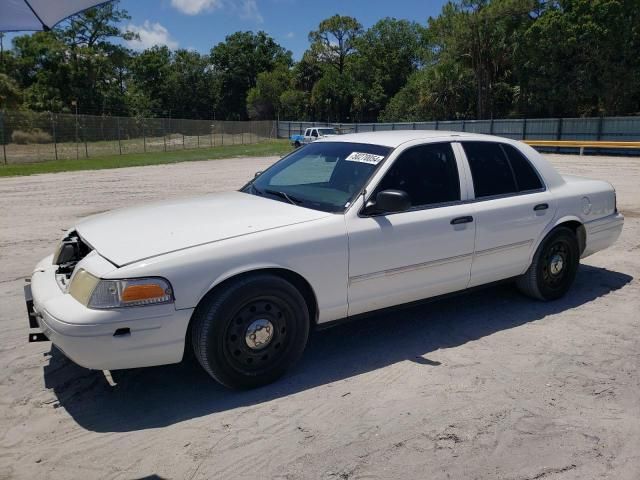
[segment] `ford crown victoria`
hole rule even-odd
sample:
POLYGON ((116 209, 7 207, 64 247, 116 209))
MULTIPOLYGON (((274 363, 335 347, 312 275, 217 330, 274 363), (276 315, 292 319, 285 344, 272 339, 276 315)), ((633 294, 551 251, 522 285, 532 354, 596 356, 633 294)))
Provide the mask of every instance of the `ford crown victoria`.
POLYGON ((77 364, 92 369, 123 369, 181 362, 185 353, 192 354, 210 375, 226 386, 245 389, 274 381, 301 357, 311 328, 370 312, 513 278, 523 293, 537 300, 552 301, 569 292, 581 259, 613 244, 621 233, 624 217, 617 211, 615 190, 609 183, 559 174, 539 153, 522 143, 498 137, 448 132, 397 131, 343 135, 319 140, 290 153, 237 191, 159 203, 105 213, 82 220, 67 232, 54 254, 40 261, 25 288, 30 325, 42 331, 31 335, 32 340, 49 339, 77 364))

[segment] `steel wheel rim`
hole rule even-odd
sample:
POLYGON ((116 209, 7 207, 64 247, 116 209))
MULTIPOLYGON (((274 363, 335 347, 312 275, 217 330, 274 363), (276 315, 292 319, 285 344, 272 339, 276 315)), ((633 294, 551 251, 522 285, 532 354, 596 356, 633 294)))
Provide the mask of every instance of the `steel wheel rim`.
POLYGON ((275 296, 264 296, 251 299, 239 307, 231 317, 224 332, 223 343, 223 352, 230 365, 236 370, 242 373, 256 375, 273 368, 285 357, 294 336, 293 325, 293 312, 285 301, 275 296))
POLYGON ((555 290, 561 288, 568 277, 572 257, 569 244, 563 240, 556 240, 545 252, 542 263, 542 275, 545 285, 551 289, 555 290))

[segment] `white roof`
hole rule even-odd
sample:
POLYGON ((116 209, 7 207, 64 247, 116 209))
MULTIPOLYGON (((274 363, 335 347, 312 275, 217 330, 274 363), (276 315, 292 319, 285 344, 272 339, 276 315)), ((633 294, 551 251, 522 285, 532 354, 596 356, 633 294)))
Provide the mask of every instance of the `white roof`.
POLYGON ((500 137, 471 133, 439 130, 396 130, 392 131, 383 131, 356 133, 329 137, 317 141, 345 142, 349 142, 371 144, 385 146, 394 148, 406 142, 417 140, 434 140, 447 139, 451 140, 460 139, 467 139, 490 140, 507 142, 511 142, 511 140, 500 137))
POLYGON ((548 161, 533 148, 519 141, 497 136, 463 132, 435 130, 396 130, 394 131, 382 131, 358 133, 327 137, 317 140, 317 142, 348 142, 370 144, 395 148, 405 143, 416 140, 423 140, 427 143, 434 141, 457 141, 468 140, 491 141, 511 144, 515 146, 528 157, 545 180, 546 185, 550 188, 564 183, 562 178, 548 161))

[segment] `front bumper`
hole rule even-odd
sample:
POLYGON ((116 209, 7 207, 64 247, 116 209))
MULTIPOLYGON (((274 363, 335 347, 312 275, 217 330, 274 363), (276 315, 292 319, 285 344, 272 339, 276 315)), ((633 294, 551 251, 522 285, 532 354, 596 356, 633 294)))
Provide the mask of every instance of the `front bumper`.
POLYGON ((187 328, 193 309, 176 310, 174 305, 159 305, 106 310, 96 310, 87 308, 61 289, 55 279, 56 267, 49 256, 40 262, 32 275, 30 285, 25 286, 25 296, 28 302, 30 294, 33 304, 33 317, 44 335, 69 358, 83 367, 100 370, 111 370, 152 366, 180 362, 183 355, 187 328))

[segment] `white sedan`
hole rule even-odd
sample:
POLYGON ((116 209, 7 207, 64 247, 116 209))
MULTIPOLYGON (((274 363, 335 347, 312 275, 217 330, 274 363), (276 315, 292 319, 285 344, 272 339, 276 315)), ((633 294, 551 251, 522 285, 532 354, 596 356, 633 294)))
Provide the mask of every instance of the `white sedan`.
POLYGON ((615 189, 606 182, 560 175, 538 152, 521 143, 498 137, 437 131, 398 131, 347 135, 320 140, 290 153, 238 191, 115 211, 87 218, 68 231, 55 253, 39 262, 25 288, 31 326, 42 330, 31 334, 30 340, 50 340, 77 364, 93 369, 118 369, 177 363, 191 351, 207 372, 224 385, 237 388, 253 387, 274 381, 301 357, 311 328, 366 313, 512 278, 524 293, 538 300, 553 300, 565 295, 573 283, 580 259, 613 244, 621 233, 624 219, 617 211, 615 189))

